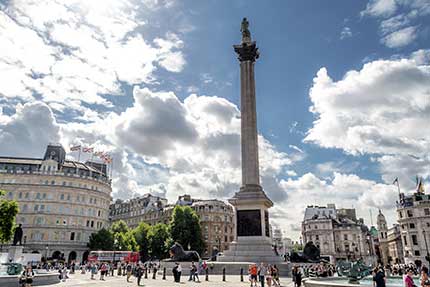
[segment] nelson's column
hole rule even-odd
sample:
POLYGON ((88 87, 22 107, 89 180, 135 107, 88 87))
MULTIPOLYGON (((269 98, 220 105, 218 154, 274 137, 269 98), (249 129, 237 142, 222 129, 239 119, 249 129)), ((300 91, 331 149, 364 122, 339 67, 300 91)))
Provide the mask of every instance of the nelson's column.
POLYGON ((281 258, 275 255, 271 244, 269 226, 269 216, 268 209, 273 206, 273 202, 267 197, 260 184, 259 172, 258 141, 256 110, 256 104, 254 70, 254 65, 259 56, 259 52, 256 46, 256 42, 251 40, 251 35, 248 29, 249 23, 245 17, 241 24, 242 40, 240 45, 234 45, 234 49, 238 56, 240 64, 241 98, 241 145, 242 167, 242 185, 239 191, 228 201, 236 208, 236 240, 231 243, 229 250, 225 251, 223 256, 220 256, 218 260, 224 262, 268 262, 270 263, 281 262, 281 258))

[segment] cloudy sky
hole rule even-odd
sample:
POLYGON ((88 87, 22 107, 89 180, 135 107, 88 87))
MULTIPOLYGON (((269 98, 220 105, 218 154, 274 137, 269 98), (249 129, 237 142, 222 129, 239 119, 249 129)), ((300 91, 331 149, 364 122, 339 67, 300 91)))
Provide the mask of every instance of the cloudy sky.
POLYGON ((0 0, 0 155, 41 157, 48 142, 60 142, 68 149, 71 145, 81 144, 113 154, 113 197, 124 199, 149 192, 175 200, 178 195, 187 193, 199 198, 230 198, 240 187, 240 145, 239 75, 238 62, 231 46, 240 42, 240 20, 248 16, 252 36, 260 47, 261 56, 256 65, 257 101, 262 186, 276 204, 271 213, 273 224, 282 228, 285 235, 297 239, 306 205, 334 203, 340 207, 353 207, 370 225, 370 213, 382 209, 391 224, 395 222, 394 210, 397 193, 393 180, 398 176, 402 192, 412 192, 417 174, 425 178, 427 191, 430 187, 430 1, 424 0, 316 1, 221 1, 117 0, 92 1, 76 0, 0 0))

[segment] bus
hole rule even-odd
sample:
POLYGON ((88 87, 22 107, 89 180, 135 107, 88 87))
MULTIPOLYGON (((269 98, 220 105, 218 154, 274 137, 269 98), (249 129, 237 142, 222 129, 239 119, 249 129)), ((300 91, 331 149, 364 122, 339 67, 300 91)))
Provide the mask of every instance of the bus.
POLYGON ((88 261, 92 262, 96 261, 107 262, 116 262, 120 261, 137 263, 139 260, 139 254, 138 252, 128 251, 91 251, 88 257, 88 261))

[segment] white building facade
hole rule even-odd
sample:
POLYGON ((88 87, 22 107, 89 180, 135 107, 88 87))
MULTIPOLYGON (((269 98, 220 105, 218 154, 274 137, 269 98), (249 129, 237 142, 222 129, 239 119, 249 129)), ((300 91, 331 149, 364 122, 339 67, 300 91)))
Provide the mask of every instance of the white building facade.
POLYGON ((106 170, 106 165, 98 163, 88 162, 84 163, 66 160, 64 148, 59 145, 48 145, 44 158, 26 158, 0 157, 0 189, 7 191, 6 197, 17 201, 19 205, 19 212, 16 219, 16 224, 22 224, 24 252, 41 254, 43 258, 62 259, 66 261, 82 261, 88 254, 87 244, 90 235, 108 225, 109 205, 111 201, 111 182, 106 170))

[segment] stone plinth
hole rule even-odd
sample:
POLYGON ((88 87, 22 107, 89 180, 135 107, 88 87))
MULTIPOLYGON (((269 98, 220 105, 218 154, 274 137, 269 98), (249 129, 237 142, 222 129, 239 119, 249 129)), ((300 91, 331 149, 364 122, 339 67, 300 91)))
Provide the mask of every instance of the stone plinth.
POLYGON ((15 246, 11 245, 8 249, 8 261, 10 261, 14 263, 21 263, 23 258, 23 246, 15 246))

